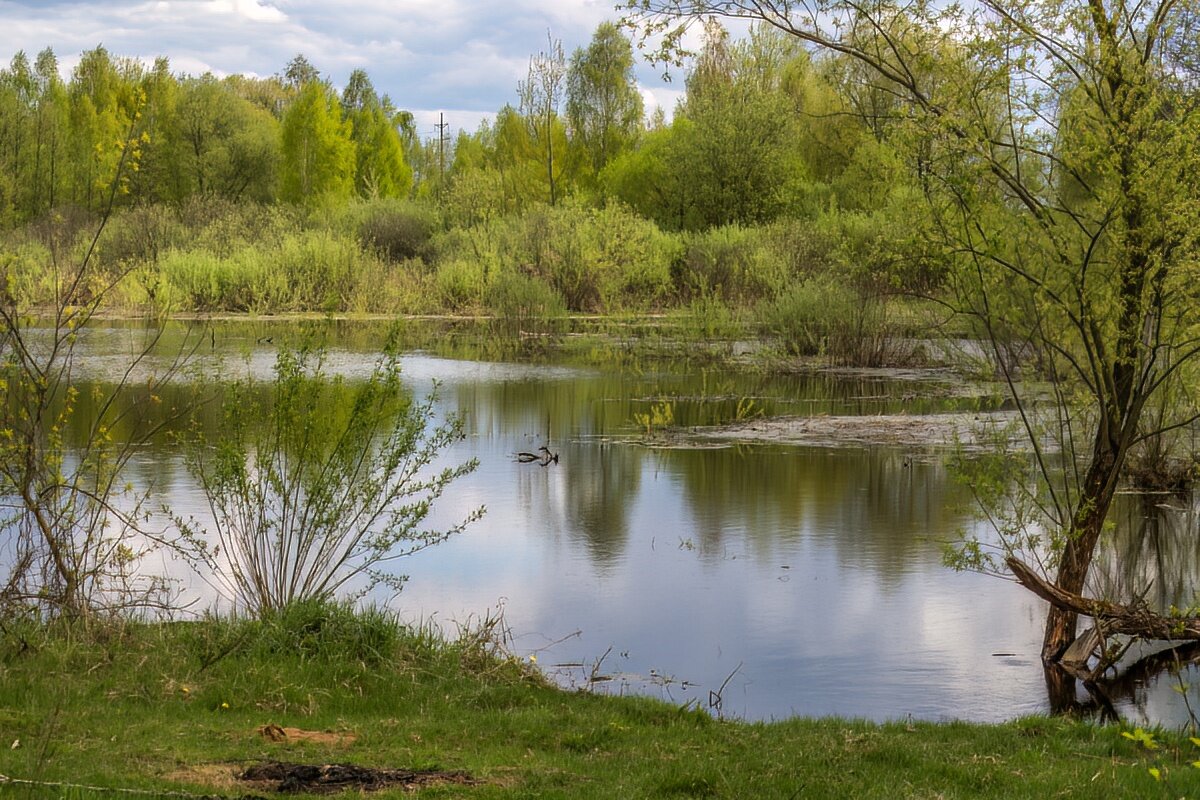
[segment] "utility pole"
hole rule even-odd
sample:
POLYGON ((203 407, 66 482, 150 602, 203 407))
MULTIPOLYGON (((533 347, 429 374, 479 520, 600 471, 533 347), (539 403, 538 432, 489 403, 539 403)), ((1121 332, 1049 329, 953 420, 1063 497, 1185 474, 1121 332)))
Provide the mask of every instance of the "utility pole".
POLYGON ((447 131, 449 124, 444 121, 444 113, 439 111, 439 122, 436 126, 438 130, 439 162, 439 176, 438 193, 440 198, 443 191, 444 185, 445 157, 445 145, 448 138, 447 131))

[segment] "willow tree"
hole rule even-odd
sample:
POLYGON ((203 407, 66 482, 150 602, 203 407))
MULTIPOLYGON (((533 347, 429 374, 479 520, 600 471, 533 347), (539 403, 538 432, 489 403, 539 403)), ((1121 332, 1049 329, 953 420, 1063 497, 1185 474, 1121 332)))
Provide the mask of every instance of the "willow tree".
POLYGON ((979 324, 1020 413, 1026 452, 1008 463, 1036 468, 1006 475, 1005 491, 986 497, 997 536, 963 542, 959 564, 1010 569, 1022 583, 1050 601, 1042 652, 1046 663, 1059 663, 1076 637, 1078 614, 1094 617, 1101 634, 1121 633, 1159 638, 1200 638, 1200 622, 1084 597, 1091 565, 1130 455, 1146 439, 1196 422, 1195 373, 1198 351, 1196 234, 1200 220, 1200 135, 1194 98, 1187 89, 1188 39, 1175 34, 1197 11, 1193 0, 981 0, 969 14, 961 6, 886 0, 811 0, 807 2, 694 2, 638 0, 627 7, 627 21, 664 48, 660 55, 677 56, 686 26, 708 15, 761 19, 817 49, 850 58, 869 68, 874 80, 899 100, 896 119, 916 153, 929 213, 958 266, 952 279, 955 307, 979 324), (1024 380, 1044 380, 1056 402, 1035 404, 1024 380), (1168 392, 1175 392, 1165 414, 1146 413, 1168 392))

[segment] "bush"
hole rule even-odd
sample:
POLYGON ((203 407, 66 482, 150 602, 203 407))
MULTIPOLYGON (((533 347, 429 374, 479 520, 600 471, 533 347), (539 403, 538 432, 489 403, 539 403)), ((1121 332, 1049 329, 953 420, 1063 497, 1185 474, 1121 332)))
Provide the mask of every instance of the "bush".
POLYGON ((358 212, 361 216, 356 226, 357 238, 364 248, 373 249, 394 264, 412 259, 419 259, 427 263, 432 261, 432 240, 441 223, 435 210, 426 206, 394 200, 385 200, 367 204, 358 212))
POLYGON ((501 261, 516 264, 528 274, 546 283, 560 294, 570 311, 601 312, 658 306, 670 293, 670 264, 677 254, 679 241, 618 204, 598 209, 567 203, 557 207, 537 207, 522 217, 515 229, 498 238, 501 261))
POLYGON ((44 246, 33 241, 14 246, 6 246, 0 249, 0 283, 15 302, 23 306, 30 306, 51 304, 55 302, 55 285, 53 270, 47 266, 52 262, 51 252, 44 246))
POLYGON ((184 203, 179 212, 179 218, 189 237, 180 247, 204 250, 220 255, 227 255, 242 247, 249 246, 266 248, 277 245, 287 236, 304 229, 303 221, 298 210, 287 206, 267 205, 251 202, 239 202, 213 197, 196 197, 184 203))
MULTIPOLYGON (((273 270, 266 253, 250 247, 243 247, 225 257, 205 250, 171 251, 161 261, 161 274, 166 286, 159 289, 159 296, 165 304, 179 304, 191 310, 204 311, 216 310, 262 312, 281 308, 287 295, 286 277, 273 270)), ((149 283, 153 279, 139 275, 142 282, 149 283)))
POLYGON ((787 262, 773 246, 774 242, 764 234, 764 229, 728 225, 689 236, 682 257, 675 263, 672 276, 679 295, 686 300, 704 296, 715 296, 727 302, 750 304, 776 296, 789 279, 791 271, 787 262))
POLYGON ((245 243, 221 253, 205 249, 173 250, 164 256, 157 272, 149 266, 134 273, 135 280, 144 287, 149 298, 199 311, 223 310, 261 313, 275 311, 389 310, 380 305, 402 293, 392 287, 403 279, 393 279, 375 255, 363 252, 354 241, 326 230, 290 232, 275 242, 258 246, 245 243))
POLYGON ((823 356, 835 364, 866 367, 893 365, 913 358, 899 342, 900 326, 890 318, 891 309, 884 296, 854 289, 828 275, 812 277, 796 284, 773 302, 761 307, 760 319, 766 332, 779 338, 787 351, 796 355, 823 356))
POLYGON ((481 267, 476 263, 461 259, 453 259, 439 264, 434 279, 434 284, 438 302, 444 308, 457 311, 478 309, 482 305, 485 286, 484 276, 481 267))
POLYGON ((483 508, 466 511, 460 522, 442 531, 424 527, 434 504, 452 482, 476 469, 474 458, 455 466, 433 467, 451 444, 462 438, 462 420, 455 416, 437 423, 433 395, 415 402, 402 384, 394 345, 390 341, 368 379, 353 383, 328 375, 321 347, 279 352, 269 393, 250 376, 230 388, 223 406, 223 425, 212 442, 196 427, 185 441, 186 466, 204 490, 209 511, 205 527, 195 519, 173 518, 188 541, 216 545, 206 550, 213 579, 237 605, 266 620, 284 613, 295 603, 329 602, 344 588, 365 592, 382 583, 398 591, 406 578, 390 569, 396 559, 441 543, 481 516, 483 508))
POLYGON ((109 222, 99 243, 98 254, 100 263, 110 269, 127 269, 143 264, 156 264, 162 254, 187 242, 187 232, 171 210, 162 205, 145 205, 133 208, 114 216, 109 222))
POLYGON ((552 287, 541 281, 520 273, 507 272, 497 277, 487 291, 487 305, 497 316, 520 323, 528 320, 543 319, 560 316, 565 313, 566 308, 562 297, 552 287))

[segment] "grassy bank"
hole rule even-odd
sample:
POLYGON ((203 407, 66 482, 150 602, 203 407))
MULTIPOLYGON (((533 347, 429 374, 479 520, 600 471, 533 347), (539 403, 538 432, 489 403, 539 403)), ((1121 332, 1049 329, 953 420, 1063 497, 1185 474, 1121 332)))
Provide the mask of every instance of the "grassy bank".
POLYGON ((263 760, 463 771, 475 782, 434 784, 420 790, 421 796, 514 797, 1003 797, 1188 796, 1200 792, 1200 771, 1188 763, 1196 748, 1179 735, 1157 734, 1154 751, 1111 728, 1054 719, 1029 719, 998 726, 899 722, 885 725, 834 719, 752 724, 719 720, 657 701, 563 692, 547 684, 530 664, 505 656, 486 627, 449 638, 397 626, 388 618, 313 606, 268 623, 218 621, 55 630, 7 621, 0 628, 0 774, 32 783, 0 783, 0 794, 34 797, 120 796, 91 789, 38 786, 38 782, 240 797, 270 791, 234 780, 234 773, 263 760), (278 742, 260 732, 268 724, 293 729, 278 742))

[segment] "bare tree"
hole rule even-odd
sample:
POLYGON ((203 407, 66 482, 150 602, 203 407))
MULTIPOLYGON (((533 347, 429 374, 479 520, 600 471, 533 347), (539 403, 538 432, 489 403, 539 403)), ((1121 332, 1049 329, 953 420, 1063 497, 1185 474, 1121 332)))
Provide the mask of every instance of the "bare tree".
POLYGON ((555 124, 565 88, 566 67, 561 40, 555 40, 548 30, 548 50, 531 58, 527 78, 518 85, 521 112, 530 126, 531 137, 535 142, 541 140, 545 151, 546 165, 550 202, 553 206, 557 201, 557 189, 554 162, 555 158, 553 137, 555 124))

